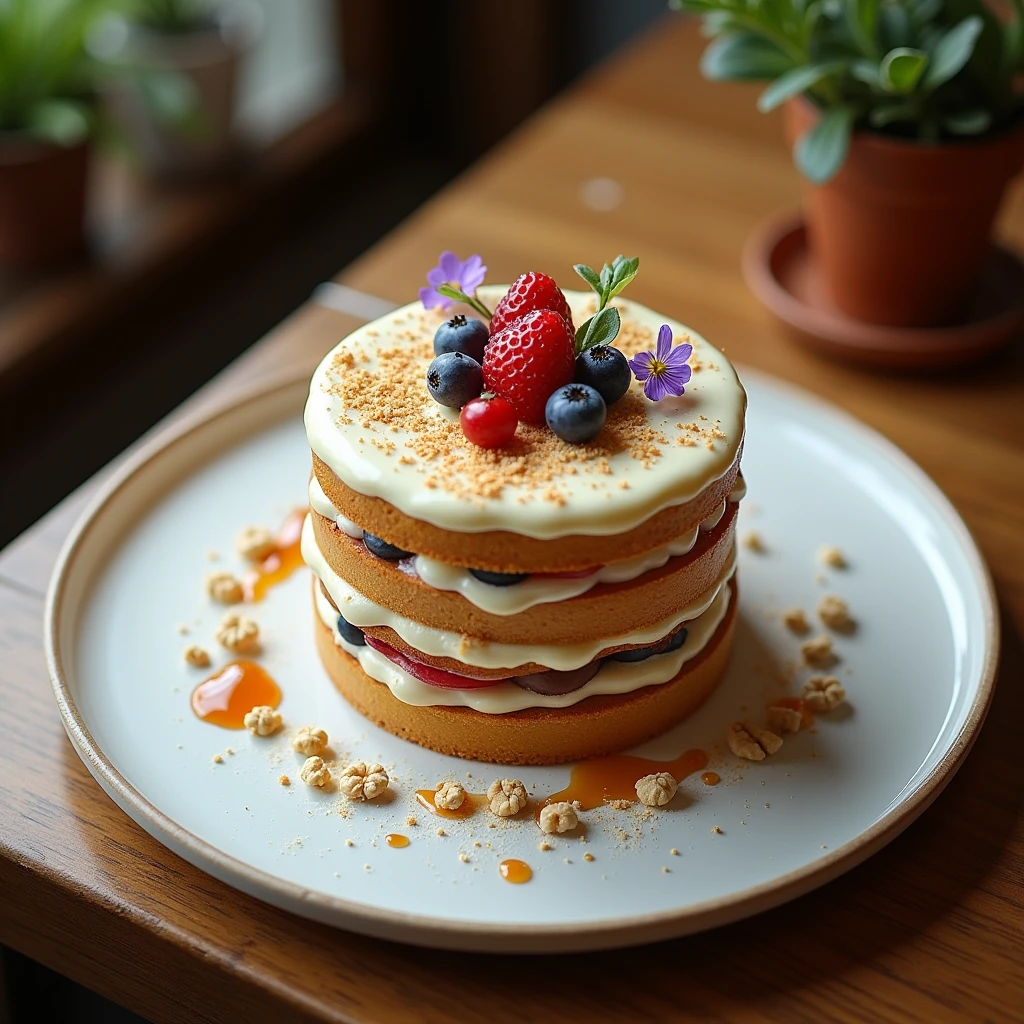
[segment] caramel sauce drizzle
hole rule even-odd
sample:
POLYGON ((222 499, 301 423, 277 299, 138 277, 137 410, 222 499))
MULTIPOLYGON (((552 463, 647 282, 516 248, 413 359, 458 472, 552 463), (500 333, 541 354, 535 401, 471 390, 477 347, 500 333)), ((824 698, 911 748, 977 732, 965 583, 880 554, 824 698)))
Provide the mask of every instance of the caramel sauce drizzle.
POLYGON ((487 806, 487 800, 486 795, 467 792, 462 804, 457 809, 453 810, 437 807, 434 801, 435 790, 429 789, 416 790, 416 798, 419 805, 436 815, 451 820, 459 820, 467 818, 473 814, 476 810, 487 806))
POLYGON ((511 858, 503 861, 498 865, 499 873, 504 880, 513 884, 523 884, 529 881, 533 875, 532 868, 522 860, 511 858))
POLYGON ((407 836, 400 834, 393 833, 385 835, 385 842, 387 846, 398 849, 405 848, 410 845, 410 841, 407 836))
POLYGON ((672 761, 655 761, 631 755, 616 755, 579 763, 572 768, 569 785, 561 791, 551 795, 543 803, 578 801, 583 810, 590 810, 612 800, 636 801, 635 783, 643 776, 663 771, 668 772, 678 781, 689 775, 706 767, 708 763, 708 755, 700 749, 691 749, 672 761))
POLYGON ((228 663, 216 673, 197 685, 191 696, 191 706, 197 717, 203 721, 229 729, 243 729, 243 718, 254 706, 267 705, 276 708, 281 701, 281 691, 277 684, 263 668, 253 662, 242 660, 228 663))
POLYGON ((295 509, 287 518, 276 536, 276 550, 268 556, 257 566, 247 572, 242 581, 245 603, 261 602, 271 588, 287 579, 297 569, 304 564, 300 551, 300 541, 302 528, 308 509, 295 509))
POLYGON ((701 779, 702 783, 708 786, 715 786, 719 784, 721 780, 719 774, 713 771, 707 771, 702 774, 701 779))

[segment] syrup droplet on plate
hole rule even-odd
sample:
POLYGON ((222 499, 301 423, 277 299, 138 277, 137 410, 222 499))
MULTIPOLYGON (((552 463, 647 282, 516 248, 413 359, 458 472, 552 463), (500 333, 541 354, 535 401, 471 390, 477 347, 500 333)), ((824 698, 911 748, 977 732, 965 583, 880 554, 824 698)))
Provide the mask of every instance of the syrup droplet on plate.
POLYGON ((531 867, 524 861, 512 858, 501 861, 498 867, 502 878, 511 883, 516 884, 522 884, 527 882, 532 878, 533 874, 531 867))
POLYGON ((435 790, 424 789, 416 791, 417 802, 423 807, 438 816, 450 819, 464 819, 473 814, 478 807, 483 807, 487 805, 487 800, 485 794, 476 794, 467 792, 462 804, 455 811, 437 807, 434 801, 435 790))
POLYGON ((631 755, 617 755, 581 762, 572 768, 569 786, 549 797, 543 802, 578 801, 583 810, 590 810, 612 800, 626 799, 633 802, 637 800, 635 785, 641 777, 659 772, 668 772, 678 781, 689 775, 706 767, 708 763, 707 753, 693 748, 672 761, 655 761, 631 755))
POLYGON ((387 846, 398 849, 407 847, 411 844, 409 838, 401 834, 394 834, 385 835, 385 842, 387 846))
POLYGON ((244 599, 247 603, 259 602, 265 597, 268 590, 287 579, 297 569, 304 564, 300 550, 300 541, 302 528, 308 509, 297 509, 288 516, 275 538, 276 550, 255 567, 247 572, 242 580, 244 599))
POLYGON ((719 784, 721 780, 719 774, 713 771, 707 771, 702 774, 701 779, 702 783, 708 786, 715 786, 719 784))
POLYGON ((252 662, 243 660, 229 663, 212 676, 200 683, 192 692, 191 703, 194 713, 203 721, 229 729, 243 729, 243 718, 254 706, 265 705, 276 708, 281 701, 281 691, 277 684, 262 667, 252 662))

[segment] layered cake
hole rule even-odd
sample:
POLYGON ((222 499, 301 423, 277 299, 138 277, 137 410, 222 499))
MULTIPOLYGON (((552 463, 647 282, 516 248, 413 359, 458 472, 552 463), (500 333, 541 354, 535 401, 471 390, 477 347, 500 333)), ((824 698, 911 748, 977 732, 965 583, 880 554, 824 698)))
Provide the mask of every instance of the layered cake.
POLYGON ((723 354, 683 325, 619 296, 609 281, 628 276, 617 261, 589 281, 592 291, 561 290, 545 275, 524 275, 514 286, 444 287, 351 333, 328 354, 313 375, 304 419, 313 463, 301 550, 313 572, 316 642, 325 669, 346 700, 371 721, 399 736, 446 754, 498 763, 547 764, 611 753, 650 738, 686 717, 715 689, 728 663, 736 614, 735 534, 746 394, 723 354), (437 308, 448 292, 465 304, 437 308))

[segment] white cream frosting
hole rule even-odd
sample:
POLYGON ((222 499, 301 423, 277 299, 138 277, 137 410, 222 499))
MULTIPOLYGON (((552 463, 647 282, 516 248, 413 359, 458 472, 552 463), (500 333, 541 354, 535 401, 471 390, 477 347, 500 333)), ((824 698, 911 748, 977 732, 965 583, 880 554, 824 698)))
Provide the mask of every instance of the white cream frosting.
POLYGON ((396 698, 410 705, 467 707, 482 713, 502 714, 534 707, 555 708, 570 707, 591 696, 628 693, 646 686, 664 683, 674 678, 685 663, 701 653, 726 615, 732 597, 730 588, 724 585, 710 605, 700 616, 687 623, 687 640, 679 650, 655 656, 638 663, 605 661, 591 680, 578 690, 562 695, 543 695, 522 688, 513 683, 503 682, 483 688, 462 690, 437 687, 421 682, 379 652, 368 646, 355 646, 342 639, 337 630, 337 614, 318 587, 316 591, 316 605, 321 621, 331 629, 336 644, 357 661, 368 676, 388 686, 396 698))
MULTIPOLYGON (((729 471, 742 444, 746 398, 741 384, 726 357, 693 331, 634 302, 617 302, 623 320, 651 331, 651 348, 660 325, 668 323, 677 342, 689 341, 695 350, 689 362, 699 366, 682 396, 644 404, 648 426, 666 438, 658 457, 638 459, 627 445, 605 457, 603 470, 584 462, 575 473, 559 472, 554 483, 561 499, 557 507, 526 484, 507 483, 496 497, 473 497, 471 488, 426 487, 423 483, 433 464, 417 457, 404 427, 385 431, 367 419, 367 413, 344 406, 332 387, 346 371, 336 356, 350 351, 360 368, 372 372, 379 367, 378 353, 408 344, 411 336, 430 338, 442 317, 414 302, 354 331, 326 356, 313 375, 304 418, 309 446, 347 486, 364 495, 381 498, 406 515, 454 532, 507 531, 542 540, 573 534, 608 536, 628 531, 667 507, 686 503, 729 471), (696 440, 687 423, 715 433, 696 440)), ((591 293, 566 291, 576 324, 583 323, 593 304, 591 293)), ((422 412, 427 418, 451 416, 435 404, 423 385, 422 412)), ((480 298, 492 306, 504 295, 506 285, 480 288, 480 298)), ((639 394, 639 383, 630 385, 639 394)))
POLYGON ((308 493, 309 506, 313 511, 335 523, 344 533, 355 539, 362 539, 364 535, 363 529, 340 513, 332 504, 315 475, 312 475, 309 482, 308 493))
POLYGON ((650 628, 614 637, 568 644, 508 644, 487 642, 458 633, 432 628, 387 609, 361 594, 334 572, 317 546, 311 519, 307 516, 302 530, 301 551, 303 558, 323 584, 346 620, 358 627, 378 626, 391 628, 409 646, 429 656, 449 658, 470 666, 486 669, 512 668, 533 663, 555 670, 568 671, 589 664, 606 648, 621 645, 648 645, 657 642, 683 622, 698 617, 708 608, 735 570, 736 564, 734 548, 717 583, 699 603, 679 609, 650 628))
MULTIPOLYGON (((474 577, 466 567, 452 565, 418 554, 412 560, 412 568, 424 582, 435 589, 458 593, 473 605, 488 613, 500 615, 513 615, 539 604, 560 602, 584 594, 598 584, 627 582, 666 564, 670 558, 685 554, 692 550, 700 531, 709 531, 719 524, 726 510, 726 501, 717 510, 697 527, 668 544, 648 553, 602 566, 597 572, 582 578, 549 578, 535 576, 512 586, 503 587, 487 584, 474 577)), ((309 491, 310 507, 321 516, 335 522, 349 536, 360 538, 363 532, 358 526, 338 513, 314 476, 311 480, 309 491)), ((728 503, 737 503, 745 496, 746 490, 742 477, 738 477, 735 485, 728 497, 728 503)))

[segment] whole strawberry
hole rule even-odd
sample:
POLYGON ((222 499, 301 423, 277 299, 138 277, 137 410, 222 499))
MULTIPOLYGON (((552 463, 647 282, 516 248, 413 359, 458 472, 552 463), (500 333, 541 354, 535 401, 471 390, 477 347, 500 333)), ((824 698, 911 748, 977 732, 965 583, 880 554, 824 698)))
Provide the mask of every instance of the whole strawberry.
POLYGON ((483 367, 485 388, 507 399, 521 421, 540 424, 545 423, 545 406, 551 393, 573 380, 575 371, 574 334, 571 325, 561 314, 549 309, 531 311, 491 337, 485 349, 483 367))
POLYGON ((520 276, 512 285, 496 307, 490 321, 490 331, 492 336, 506 328, 517 319, 532 311, 544 309, 552 310, 562 315, 571 326, 572 318, 568 304, 561 290, 552 278, 542 273, 529 272, 520 276))

